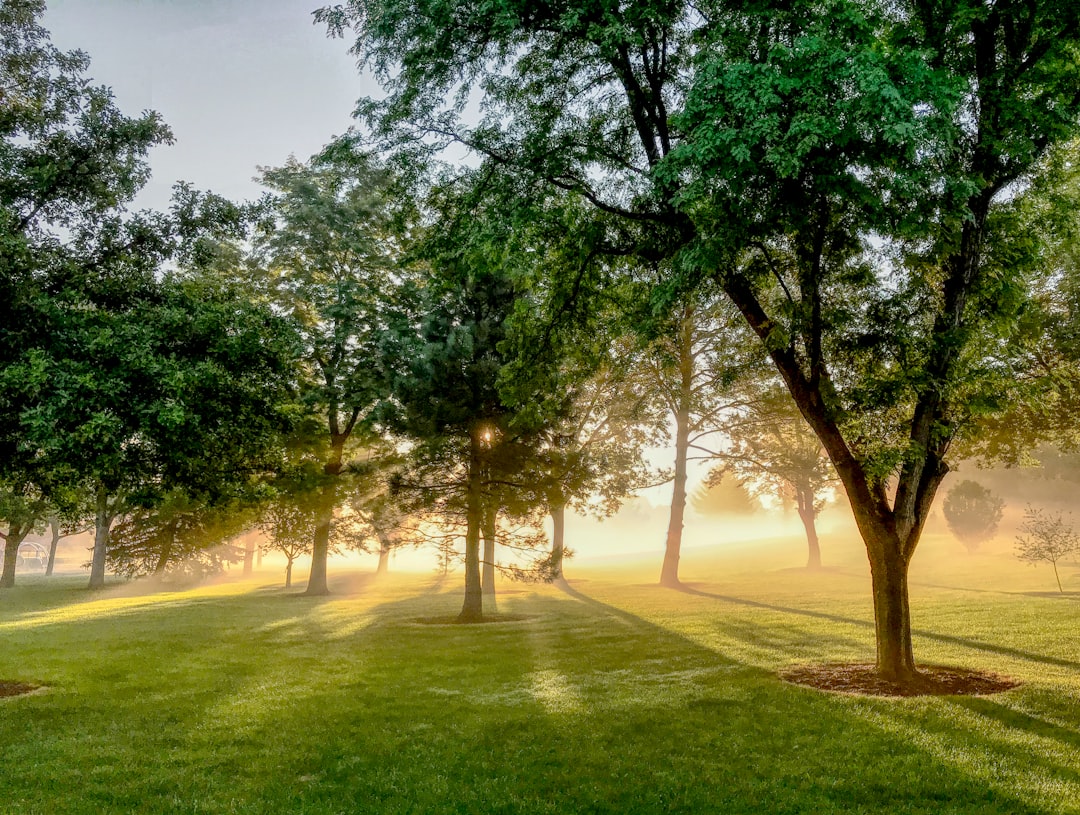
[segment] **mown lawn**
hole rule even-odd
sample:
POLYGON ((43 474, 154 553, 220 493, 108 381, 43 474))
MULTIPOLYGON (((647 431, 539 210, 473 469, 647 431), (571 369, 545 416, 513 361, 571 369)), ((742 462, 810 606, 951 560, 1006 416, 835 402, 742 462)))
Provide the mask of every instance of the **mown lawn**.
POLYGON ((227 582, 186 591, 150 592, 133 583, 91 595, 83 578, 27 579, 0 597, 0 678, 44 683, 43 693, 0 700, 0 812, 22 815, 76 813, 1025 813, 1080 813, 1080 602, 1019 586, 1007 571, 987 579, 975 573, 919 582, 913 590, 919 659, 997 671, 1022 679, 1022 687, 993 697, 884 699, 827 694, 781 683, 775 671, 796 662, 872 659, 868 580, 856 569, 811 574, 797 569, 740 572, 691 584, 691 593, 665 590, 618 572, 574 568, 571 589, 505 584, 498 611, 524 619, 470 627, 418 623, 456 612, 460 578, 441 584, 429 575, 398 576, 378 586, 361 574, 336 574, 331 598, 309 599, 285 592, 270 581, 227 582))

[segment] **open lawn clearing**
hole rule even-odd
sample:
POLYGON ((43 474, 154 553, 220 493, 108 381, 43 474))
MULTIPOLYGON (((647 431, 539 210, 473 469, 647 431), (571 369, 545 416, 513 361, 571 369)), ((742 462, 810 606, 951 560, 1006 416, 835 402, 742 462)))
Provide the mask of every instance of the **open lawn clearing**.
POLYGON ((140 594, 136 583, 91 595, 80 580, 26 580, 0 598, 0 678, 46 685, 46 691, 0 700, 0 812, 24 815, 74 813, 570 813, 737 812, 1080 813, 1080 656, 1077 652, 1079 606, 1069 597, 1035 596, 983 580, 983 590, 918 585, 912 594, 919 661, 997 671, 1023 681, 1018 689, 992 697, 884 699, 822 693, 780 682, 776 671, 801 662, 866 661, 874 653, 867 580, 857 572, 782 570, 695 582, 683 593, 581 569, 567 593, 554 587, 505 584, 498 611, 521 619, 481 626, 424 625, 460 607, 459 579, 437 584, 430 576, 398 576, 378 586, 362 575, 337 575, 330 598, 295 597, 266 582, 223 583, 185 591, 140 594))

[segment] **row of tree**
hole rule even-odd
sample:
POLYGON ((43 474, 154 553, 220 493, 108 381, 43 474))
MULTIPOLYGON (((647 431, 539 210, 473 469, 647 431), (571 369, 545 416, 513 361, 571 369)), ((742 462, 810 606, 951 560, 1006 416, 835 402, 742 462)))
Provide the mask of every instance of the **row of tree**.
POLYGON ((382 80, 384 95, 359 107, 372 136, 405 153, 464 144, 500 182, 505 216, 562 228, 552 238, 577 256, 555 271, 541 311, 562 330, 602 312, 614 279, 651 281, 649 303, 668 314, 696 292, 720 289, 767 354, 777 377, 827 453, 854 513, 871 565, 879 673, 904 683, 917 677, 911 641, 907 572, 950 459, 975 449, 993 417, 1043 433, 1053 424, 1071 434, 1076 375, 1076 277, 1070 262, 1075 209, 1058 194, 1075 195, 1075 140, 1080 130, 1080 7, 1047 0, 888 0, 629 2, 618 0, 467 4, 454 0, 350 0, 316 12, 334 34, 354 36, 353 53, 382 80), (480 122, 465 115, 469 101, 479 101, 480 122), (558 203, 569 194, 575 206, 572 219, 558 203))
MULTIPOLYGON (((609 506, 658 476, 642 464, 641 449, 674 430, 673 501, 661 582, 676 586, 689 459, 706 455, 744 479, 752 471, 793 484, 815 560, 813 520, 831 478, 847 496, 870 559, 880 674, 901 683, 915 678, 906 574, 940 484, 956 455, 1016 456, 1038 436, 1069 442, 1078 380, 1075 140, 1080 132, 1080 10, 1047 0, 1013 3, 842 0, 750 3, 460 3, 455 0, 354 0, 316 13, 383 79, 385 96, 361 104, 366 131, 337 139, 313 159, 262 172, 269 198, 244 208, 180 187, 169 214, 122 211, 146 176, 146 150, 171 138, 154 114, 125 119, 107 92, 82 82, 85 56, 56 52, 38 25, 40 1, 3 0, 2 245, 0 432, 6 489, 21 502, 78 517, 92 506, 97 532, 91 582, 101 584, 113 518, 179 494, 203 507, 255 506, 264 526, 312 530, 311 594, 326 592, 326 556, 353 516, 391 542, 465 540, 465 620, 480 619, 497 563, 494 546, 535 550, 544 515, 553 517, 554 546, 531 568, 553 578, 561 573, 563 515, 567 506, 609 506), (437 160, 450 144, 466 145, 477 159, 466 166, 437 160), (479 93, 485 113, 479 122, 464 118, 465 102, 479 93)), ((24 527, 10 517, 8 541, 24 527)))
POLYGON ((466 619, 482 616, 481 595, 492 595, 497 543, 515 550, 538 549, 543 515, 552 517, 554 541, 530 567, 507 566, 517 576, 561 577, 567 506, 612 511, 628 492, 660 477, 643 464, 641 450, 666 438, 669 416, 676 434, 675 494, 662 581, 677 585, 688 456, 694 449, 741 467, 761 458, 765 435, 793 424, 775 398, 765 399, 760 361, 716 293, 683 297, 675 308, 642 307, 660 281, 628 267, 604 272, 629 276, 608 290, 609 304, 580 324, 563 326, 545 310, 565 294, 554 271, 576 268, 581 247, 558 239, 583 212, 573 195, 548 202, 544 218, 506 217, 505 177, 493 171, 438 176, 416 161, 393 172, 348 135, 309 160, 262 171, 268 197, 243 208, 179 185, 170 213, 127 212, 125 207, 147 177, 146 152, 172 137, 154 114, 124 118, 107 91, 85 83, 86 57, 56 51, 37 22, 41 3, 10 1, 3 6, 11 35, 4 52, 10 114, 5 122, 5 346, 4 586, 13 585, 16 554, 24 537, 51 517, 56 530, 88 524, 95 530, 90 586, 102 586, 107 566, 119 574, 161 573, 203 554, 203 568, 221 562, 210 547, 261 524, 288 551, 290 564, 311 537, 310 595, 327 592, 326 558, 333 545, 390 546, 431 540, 447 551, 458 536, 466 539, 466 619), (742 423, 743 450, 707 451, 702 438, 742 423), (630 330, 634 321, 649 326, 644 336, 630 330))

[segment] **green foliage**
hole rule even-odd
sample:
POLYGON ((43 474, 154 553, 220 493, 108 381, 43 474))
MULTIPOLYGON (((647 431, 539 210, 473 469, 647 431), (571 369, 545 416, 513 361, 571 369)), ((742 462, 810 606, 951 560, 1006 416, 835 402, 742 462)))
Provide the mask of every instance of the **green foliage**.
POLYGON ((224 505, 211 505, 195 499, 179 490, 173 490, 151 507, 134 507, 111 529, 107 562, 110 572, 130 577, 152 574, 174 578, 192 578, 221 573, 230 564, 242 560, 242 553, 228 542, 255 524, 255 507, 235 501, 224 505))
POLYGON ((370 155, 356 149, 348 139, 339 139, 304 164, 293 159, 281 168, 263 168, 261 181, 272 190, 267 217, 257 235, 251 260, 254 284, 261 297, 294 320, 303 338, 302 360, 307 372, 304 395, 312 409, 325 417, 330 446, 340 446, 354 434, 365 441, 373 434, 380 406, 387 397, 388 380, 383 353, 395 295, 393 271, 398 250, 393 234, 394 202, 391 196, 392 175, 370 155))
POLYGON ((943 512, 950 531, 971 551, 975 551, 981 543, 993 537, 1003 514, 1004 501, 995 495, 987 488, 972 480, 963 480, 954 485, 949 491, 943 503, 943 512))
POLYGON ((81 479, 102 483, 110 492, 154 492, 180 485, 213 498, 231 493, 251 475, 270 464, 295 416, 291 402, 293 337, 288 324, 241 298, 236 292, 193 278, 150 283, 124 303, 90 309, 57 301, 52 314, 52 330, 30 358, 35 375, 19 378, 20 368, 8 369, 13 389, 20 380, 26 405, 20 416, 20 432, 42 477, 61 484, 81 479))

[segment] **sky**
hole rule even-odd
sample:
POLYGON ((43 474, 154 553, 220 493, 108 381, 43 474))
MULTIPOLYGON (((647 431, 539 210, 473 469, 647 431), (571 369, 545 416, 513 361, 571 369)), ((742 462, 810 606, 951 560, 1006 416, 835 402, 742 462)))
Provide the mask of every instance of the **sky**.
POLYGON ((257 166, 280 166, 292 153, 303 160, 350 126, 357 98, 378 92, 376 83, 361 76, 345 40, 327 38, 324 27, 313 24, 311 14, 321 0, 49 0, 43 23, 59 48, 84 50, 92 57, 89 73, 94 83, 111 87, 120 109, 131 116, 149 108, 158 111, 175 134, 176 144, 155 149, 151 158, 153 178, 136 201, 136 207, 167 207, 172 186, 178 179, 238 200, 258 196, 257 166))

